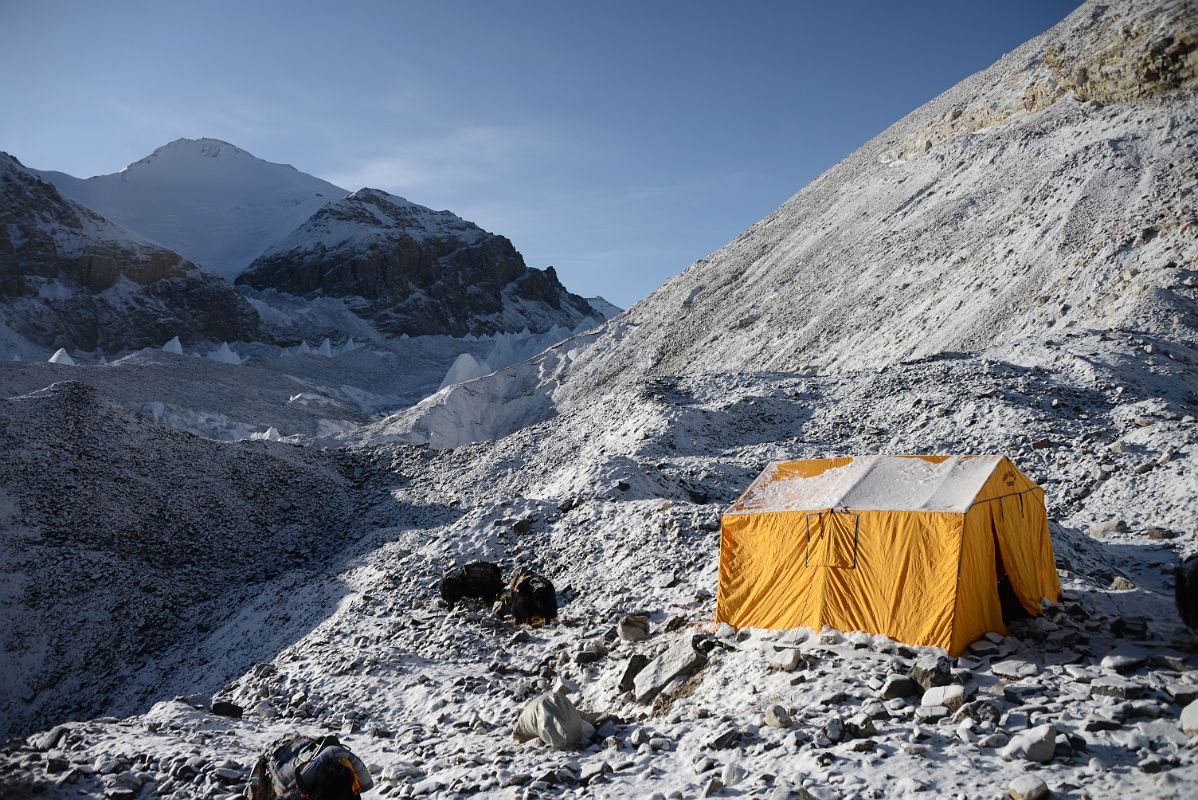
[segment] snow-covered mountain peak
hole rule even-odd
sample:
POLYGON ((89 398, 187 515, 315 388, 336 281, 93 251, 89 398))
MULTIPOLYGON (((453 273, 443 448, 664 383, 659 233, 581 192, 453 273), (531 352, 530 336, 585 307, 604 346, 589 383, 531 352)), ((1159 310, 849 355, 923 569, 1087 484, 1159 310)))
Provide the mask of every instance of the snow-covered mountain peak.
POLYGON ((454 239, 466 244, 474 244, 490 234, 447 210, 437 211, 377 189, 362 188, 337 202, 331 203, 321 209, 288 236, 266 250, 264 257, 275 256, 320 245, 325 251, 358 251, 398 237, 405 237, 421 242, 432 239, 454 239))
POLYGON ((207 269, 228 278, 238 275, 274 241, 288 234, 327 203, 346 197, 346 190, 287 165, 265 161, 240 148, 215 138, 177 139, 115 173, 82 179, 51 171, 36 173, 52 183, 61 193, 116 222, 173 249, 207 269))
POLYGON ((107 220, 102 215, 62 196, 51 183, 24 168, 17 159, 0 152, 0 276, 0 325, 17 333, 34 345, 53 348, 121 350, 161 341, 168 334, 195 341, 211 338, 236 339, 253 337, 258 329, 257 317, 250 306, 223 281, 200 270, 177 253, 107 220))
MULTIPOLYGON (((177 159, 197 157, 212 159, 248 159, 259 160, 249 152, 228 142, 213 138, 202 137, 197 139, 179 138, 156 149, 149 155, 123 168, 120 172, 124 173, 143 166, 150 166, 163 159, 177 159)), ((280 164, 275 166, 283 166, 294 170, 293 166, 280 164)))

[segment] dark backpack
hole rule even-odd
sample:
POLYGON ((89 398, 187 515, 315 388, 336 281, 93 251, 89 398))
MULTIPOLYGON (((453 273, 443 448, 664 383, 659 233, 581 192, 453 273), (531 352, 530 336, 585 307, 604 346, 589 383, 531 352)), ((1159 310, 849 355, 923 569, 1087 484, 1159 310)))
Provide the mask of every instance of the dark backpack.
POLYGON ((363 762, 340 743, 336 736, 315 737, 291 736, 277 740, 259 760, 254 769, 247 796, 254 800, 303 800, 317 786, 322 770, 333 764, 340 764, 353 776, 352 792, 354 796, 373 787, 373 781, 363 762))

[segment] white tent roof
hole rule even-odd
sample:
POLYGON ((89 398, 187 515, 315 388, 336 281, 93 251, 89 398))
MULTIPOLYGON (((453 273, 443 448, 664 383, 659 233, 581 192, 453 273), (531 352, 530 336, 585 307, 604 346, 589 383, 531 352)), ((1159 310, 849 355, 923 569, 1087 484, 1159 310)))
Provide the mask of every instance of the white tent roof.
POLYGON ((809 511, 843 508, 859 510, 930 511, 965 513, 1004 457, 995 455, 935 457, 878 455, 813 461, 779 462, 771 464, 725 513, 732 514, 789 511, 809 511))

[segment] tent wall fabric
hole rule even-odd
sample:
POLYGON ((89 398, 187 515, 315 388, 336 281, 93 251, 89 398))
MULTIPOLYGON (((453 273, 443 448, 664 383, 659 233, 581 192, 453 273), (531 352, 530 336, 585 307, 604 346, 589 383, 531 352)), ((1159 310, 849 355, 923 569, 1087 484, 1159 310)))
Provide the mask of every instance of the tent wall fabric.
POLYGON ((941 646, 956 656, 986 631, 1005 632, 997 583, 1003 572, 1028 613, 1039 614, 1041 598, 1059 599, 1060 592, 1042 491, 1002 456, 871 456, 786 462, 771 465, 723 515, 716 620, 736 627, 836 629, 884 634, 909 644, 941 646))

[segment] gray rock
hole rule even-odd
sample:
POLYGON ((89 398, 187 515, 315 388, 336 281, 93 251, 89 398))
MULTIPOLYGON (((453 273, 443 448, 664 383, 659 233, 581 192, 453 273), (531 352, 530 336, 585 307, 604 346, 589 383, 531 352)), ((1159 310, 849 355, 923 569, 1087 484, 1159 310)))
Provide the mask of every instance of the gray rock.
POLYGON ((1174 531, 1157 527, 1150 527, 1146 529, 1146 533, 1150 539, 1157 540, 1167 540, 1177 538, 1178 534, 1174 531))
POLYGON ((961 708, 965 702, 965 692, 964 687, 957 685, 947 685, 945 686, 935 686, 927 690, 922 697, 921 706, 925 707, 944 706, 950 714, 961 708))
POLYGON ((1044 692, 1043 688, 1038 682, 1026 680, 1006 685, 1002 688, 1003 698, 1013 704, 1022 705, 1042 696, 1044 692))
POLYGON ((1100 663, 1103 668, 1122 673, 1133 671, 1147 663, 1147 655, 1142 651, 1129 648, 1120 648, 1104 657, 1100 663))
POLYGON ((722 750, 731 748, 737 745, 746 734, 735 727, 726 729, 710 741, 707 745, 708 749, 717 750, 722 750))
POLYGON ((948 716, 950 712, 947 707, 940 705, 932 706, 921 706, 915 710, 915 717, 919 720, 925 722, 931 722, 948 716))
POLYGON ((883 700, 891 700, 896 698, 916 696, 921 693, 921 689, 915 681, 908 677, 900 675, 890 675, 886 679, 882 687, 878 692, 878 696, 883 700))
POLYGON ((1101 676, 1090 682, 1090 696, 1107 696, 1122 699, 1135 699, 1141 696, 1145 690, 1143 686, 1118 676, 1101 676))
POLYGON ((1052 760, 1056 750, 1057 729, 1051 724, 1044 724, 1029 729, 1013 737, 1010 742, 1003 750, 1003 757, 1009 760, 1016 757, 1021 757, 1027 760, 1039 763, 1046 763, 1052 760))
POLYGON ((981 639, 973 643, 969 646, 969 650, 974 654, 980 656, 988 656, 996 654, 999 648, 996 644, 985 639, 981 639))
POLYGON ((1166 693, 1173 699, 1175 703, 1184 707, 1198 699, 1198 685, 1186 684, 1178 682, 1174 682, 1167 685, 1165 688, 1166 693))
POLYGON ((221 767, 214 770, 214 774, 218 781, 228 784, 237 783, 243 779, 243 775, 239 770, 226 767, 221 767))
POLYGON ((991 666, 991 671, 996 675, 1002 678, 1013 680, 1020 680, 1024 678, 1033 677, 1038 673, 1038 669, 1035 665, 1028 662, 1016 659, 1012 659, 996 663, 991 666))
POLYGON ((676 678, 690 674, 702 667, 707 659, 705 655, 696 650, 691 637, 684 637, 676 642, 664 653, 647 664, 634 678, 634 692, 638 702, 645 703, 652 701, 664 687, 676 678))
POLYGON ((1182 710, 1179 721, 1183 733, 1192 736, 1198 735, 1198 699, 1189 704, 1182 710))
POLYGON ((908 676, 925 690, 938 686, 943 686, 952 682, 951 663, 947 657, 933 654, 924 656, 916 661, 909 671, 908 676))
POLYGON ((1003 733, 994 733, 981 737, 977 742, 977 747, 985 749, 995 749, 1003 747, 1009 742, 1009 737, 1003 733))
POLYGON ((876 734, 876 728, 872 719, 864 713, 859 713, 850 717, 844 721, 844 731, 848 738, 858 739, 872 736, 876 734))
POLYGON ((628 660, 618 686, 621 692, 628 692, 634 689, 634 681, 636 677, 644 668, 650 662, 647 656, 638 653, 631 656, 628 660))
POLYGON ((1025 774, 1018 777, 1009 784, 1008 793, 1012 800, 1039 800, 1047 796, 1048 788, 1045 782, 1037 776, 1029 774, 1025 774))
POLYGON ((1094 524, 1087 529, 1090 536, 1098 538, 1114 533, 1123 533, 1128 532, 1129 528, 1126 522, 1122 520, 1114 520, 1106 522, 1094 524))
POLYGON ((600 783, 604 780, 605 776, 613 773, 613 766, 608 762, 602 760, 597 763, 593 762, 584 762, 579 772, 578 782, 584 786, 600 783))
POLYGON ((1072 664, 1064 665, 1064 670, 1075 682, 1086 684, 1090 683, 1096 676, 1091 672, 1083 667, 1072 664))
POLYGON ((835 743, 841 741, 844 737, 845 729, 843 720, 839 716, 834 716, 826 723, 821 730, 822 736, 831 742, 835 743))
POLYGON ((782 729, 790 727, 791 723, 791 719, 789 715, 783 707, 779 705, 773 705, 765 712, 765 723, 771 727, 782 729))
POLYGON ((576 653, 574 659, 576 664, 583 665, 596 662, 608 654, 608 648, 601 643, 593 643, 576 653))
POLYGON ((982 698, 964 704, 957 710, 953 717, 953 721, 959 723, 968 719, 980 724, 989 724, 997 726, 1001 718, 1001 709, 997 703, 988 699, 982 698))
POLYGON ((649 633, 649 618, 644 615, 630 615, 622 618, 618 623, 617 630, 619 637, 623 640, 629 642, 637 642, 646 639, 649 633))
POLYGON ((772 668, 787 672, 793 672, 801 666, 805 666, 805 660, 801 651, 797 648, 788 647, 779 649, 767 656, 769 662, 772 668))
POLYGON ((876 699, 869 699, 862 703, 861 710, 864 714, 875 720, 882 720, 887 719, 891 716, 882 702, 876 699))

